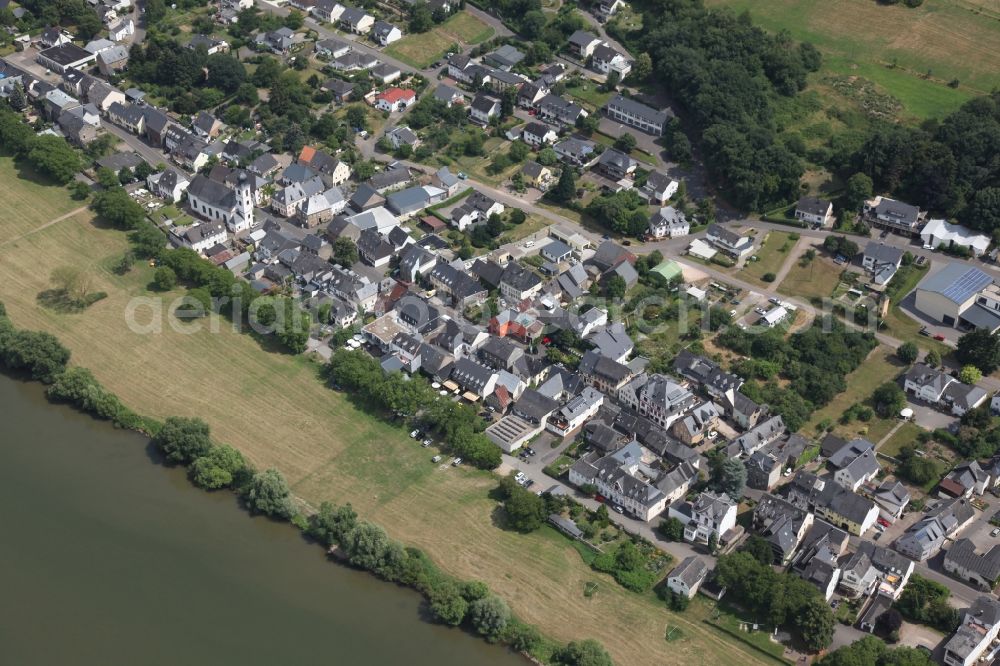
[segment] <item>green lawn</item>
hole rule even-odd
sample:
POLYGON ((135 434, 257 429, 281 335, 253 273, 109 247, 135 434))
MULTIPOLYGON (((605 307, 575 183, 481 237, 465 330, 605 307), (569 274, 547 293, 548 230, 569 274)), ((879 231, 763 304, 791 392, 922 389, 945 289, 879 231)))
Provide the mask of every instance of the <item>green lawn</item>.
POLYGON ((22 162, 15 164, 12 158, 0 155, 0 200, 2 204, 5 233, 0 242, 8 242, 12 238, 31 231, 73 210, 85 205, 85 203, 72 200, 65 189, 53 187, 52 183, 22 162))
POLYGON ((385 53, 414 67, 424 69, 441 59, 453 44, 474 45, 493 37, 494 29, 467 12, 459 12, 440 25, 425 33, 410 33, 385 49, 385 53))
POLYGON ((709 0, 708 5, 729 7, 737 14, 747 9, 757 24, 773 32, 787 30, 793 39, 813 42, 825 56, 820 74, 834 74, 869 79, 902 102, 907 115, 918 119, 944 116, 971 96, 987 92, 995 86, 1000 69, 1000 24, 995 17, 971 11, 963 0, 926 0, 919 8, 908 8, 903 3, 891 5, 863 0, 771 0, 764 2, 749 0, 709 0), (946 84, 954 79, 961 82, 957 89, 946 84))
POLYGON ((808 300, 814 297, 827 298, 831 296, 839 281, 843 268, 827 257, 818 252, 813 260, 806 262, 802 259, 796 262, 778 288, 778 292, 792 296, 798 296, 808 300))
POLYGON ((740 273, 741 278, 750 278, 754 281, 763 283, 763 276, 768 273, 777 273, 787 258, 796 241, 792 240, 790 232, 771 231, 762 245, 756 252, 757 261, 747 260, 744 268, 740 273))
POLYGON ((891 438, 878 448, 878 452, 890 456, 895 457, 903 447, 915 444, 918 436, 924 430, 912 422, 907 422, 902 425, 891 438))
POLYGON ((611 91, 602 91, 599 84, 589 79, 577 79, 579 85, 567 85, 566 90, 566 94, 579 102, 581 106, 585 107, 588 111, 592 112, 603 107, 612 95, 611 91))

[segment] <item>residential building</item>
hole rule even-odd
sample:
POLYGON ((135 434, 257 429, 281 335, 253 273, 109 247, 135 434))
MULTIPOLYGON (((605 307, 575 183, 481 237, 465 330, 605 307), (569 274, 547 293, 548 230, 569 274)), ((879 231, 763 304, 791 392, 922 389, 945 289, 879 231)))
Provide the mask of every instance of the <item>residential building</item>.
POLYGON ((713 397, 720 399, 730 390, 738 390, 743 383, 742 379, 735 375, 725 371, 715 362, 703 356, 694 354, 687 349, 681 349, 675 358, 673 366, 675 371, 682 376, 697 383, 707 391, 713 397))
POLYGON ((411 89, 405 89, 394 87, 386 90, 376 96, 375 101, 375 107, 383 111, 391 112, 404 110, 416 102, 416 93, 411 89))
POLYGON ((511 261, 504 269, 499 286, 501 295, 510 302, 515 303, 534 297, 541 289, 543 283, 540 277, 529 269, 516 262, 511 261))
POLYGON ((903 555, 869 541, 861 541, 857 550, 843 564, 840 586, 847 596, 854 598, 869 596, 875 594, 893 601, 899 598, 915 568, 915 563, 903 555))
POLYGON ((669 428, 671 424, 694 405, 696 399, 690 391, 676 382, 673 378, 659 374, 649 375, 643 374, 632 380, 618 391, 618 397, 620 402, 664 428, 669 428))
POLYGON ((753 510, 752 529, 771 546, 776 562, 784 565, 788 563, 812 525, 815 517, 811 512, 800 508, 785 500, 770 494, 764 494, 753 510))
POLYGON ((912 235, 917 234, 926 217, 926 212, 922 212, 918 207, 881 196, 877 196, 864 202, 862 213, 863 218, 875 227, 887 229, 894 232, 912 235))
POLYGON ((719 224, 714 223, 709 225, 706 231, 706 239, 717 249, 732 258, 738 260, 742 259, 751 253, 754 248, 753 240, 749 237, 741 235, 719 224))
POLYGON ((648 231, 652 239, 674 238, 688 235, 691 226, 683 212, 670 205, 659 209, 650 219, 648 231))
POLYGON ((182 195, 187 189, 190 183, 187 177, 177 170, 169 167, 160 173, 152 174, 147 177, 147 187, 151 193, 170 202, 176 202, 180 201, 182 195))
POLYGON ((845 553, 849 540, 848 534, 821 520, 816 520, 805 535, 798 551, 793 557, 791 569, 801 577, 818 588, 828 602, 831 598, 842 576, 842 572, 838 559, 845 553))
POLYGON ((449 264, 438 262, 428 276, 429 282, 442 294, 448 296, 457 307, 463 308, 483 302, 487 296, 487 292, 478 281, 463 270, 459 270, 449 264))
POLYGON ((652 205, 656 205, 663 206, 677 191, 679 187, 679 183, 661 172, 655 171, 651 171, 647 176, 646 182, 639 191, 640 196, 646 199, 652 205))
POLYGON ((670 427, 670 433, 680 441, 690 446, 697 446, 701 444, 709 433, 717 427, 723 411, 714 402, 703 402, 694 407, 686 414, 675 420, 670 427))
POLYGON ((116 46, 103 50, 98 53, 96 58, 99 70, 103 75, 109 77, 122 70, 127 66, 129 59, 129 54, 128 49, 121 45, 116 46))
POLYGON ((629 156, 624 153, 613 148, 608 148, 601 155, 598 161, 598 166, 599 170, 613 180, 618 180, 631 177, 637 166, 637 162, 629 156))
POLYGON ((802 198, 797 202, 794 213, 795 218, 815 227, 827 227, 832 226, 833 218, 833 206, 831 202, 815 197, 807 196, 802 198))
POLYGON ((580 119, 589 115, 582 107, 553 94, 548 94, 537 102, 537 111, 538 117, 543 120, 555 122, 562 126, 575 126, 580 119))
POLYGON ((866 246, 862 256, 862 266, 870 275, 874 284, 878 286, 886 285, 900 267, 903 255, 903 250, 895 247, 870 241, 866 246))
POLYGON ((619 77, 619 80, 624 79, 631 72, 632 66, 632 62, 625 55, 613 48, 605 44, 601 44, 593 49, 591 64, 592 68, 608 76, 615 72, 619 77))
POLYGON ((382 21, 375 21, 372 26, 371 31, 371 37, 382 46, 387 46, 401 39, 403 35, 402 31, 397 27, 389 23, 382 21))
POLYGON ((317 41, 314 47, 315 54, 330 58, 338 58, 343 56, 351 51, 351 47, 349 43, 335 38, 328 38, 317 41))
POLYGON ((971 666, 976 663, 997 638, 1000 631, 1000 601, 994 597, 985 595, 977 598, 973 605, 964 612, 962 623, 944 647, 943 661, 946 666, 971 666))
POLYGON ((908 528, 904 534, 895 543, 896 550, 913 560, 922 561, 934 556, 939 552, 946 538, 955 536, 971 522, 975 516, 975 511, 967 499, 959 498, 943 501, 917 522, 908 528))
POLYGON ((487 54, 483 57, 483 61, 487 64, 508 72, 510 71, 525 58, 525 54, 513 46, 505 44, 500 46, 495 50, 487 54))
POLYGON ((904 376, 904 389, 907 393, 927 402, 950 409, 951 413, 960 416, 969 410, 979 406, 985 402, 988 396, 985 390, 977 386, 970 386, 941 371, 920 362, 912 366, 904 376))
POLYGON ((862 484, 869 482, 882 470, 877 460, 874 449, 867 441, 869 447, 865 450, 860 452, 849 459, 844 460, 842 465, 834 472, 834 481, 854 492, 858 490, 862 484))
POLYGON ((595 350, 587 350, 581 359, 577 372, 589 386, 593 386, 604 393, 613 395, 635 376, 629 367, 602 355, 595 350))
POLYGON ((370 76, 381 84, 387 84, 402 78, 402 72, 399 67, 386 63, 381 63, 370 69, 370 76))
POLYGON ((745 463, 747 471, 747 479, 746 483, 748 487, 769 492, 777 483, 780 478, 782 469, 781 464, 773 454, 765 448, 755 452, 748 457, 745 463))
POLYGON ((861 536, 874 525, 879 515, 879 509, 873 501, 851 491, 837 483, 830 484, 828 482, 816 497, 814 508, 816 516, 854 535, 861 536))
POLYGON ((676 594, 688 598, 693 598, 708 575, 709 571, 708 567, 702 559, 696 556, 688 556, 667 575, 667 587, 676 594))
POLYGON ((451 224, 459 230, 463 231, 471 226, 486 221, 492 214, 501 215, 504 211, 504 206, 490 197, 477 190, 473 190, 460 206, 453 209, 451 215, 451 224))
POLYGON ((220 243, 225 243, 227 237, 225 224, 221 222, 205 222, 194 224, 183 230, 177 229, 173 237, 178 239, 182 245, 202 253, 220 243))
POLYGON ((617 95, 608 101, 604 108, 605 114, 616 121, 639 129, 644 132, 658 136, 662 135, 670 116, 667 111, 657 110, 632 99, 617 95))
POLYGON ((366 35, 373 29, 375 17, 362 10, 354 7, 346 6, 340 14, 338 21, 341 27, 355 34, 366 35))
POLYGON ((873 497, 875 501, 883 510, 895 519, 900 518, 911 500, 910 492, 900 482, 887 479, 878 487, 873 497))
POLYGON ((976 545, 969 539, 963 538, 957 540, 945 553, 943 563, 945 571, 987 592, 991 592, 1000 578, 1000 545, 994 545, 985 553, 977 552, 976 545))
POLYGON ((575 431, 596 415, 604 402, 604 395, 591 387, 585 387, 580 394, 572 398, 559 408, 548 420, 547 429, 561 437, 565 437, 575 431))
POLYGON ((524 184, 530 187, 533 187, 544 192, 549 188, 554 179, 551 169, 532 160, 527 160, 522 168, 521 172, 524 184))
MULTIPOLYGON (((335 0, 317 0, 312 9, 313 16, 322 21, 329 23, 334 23, 339 21, 342 14, 346 8, 341 4, 335 0)), ((329 40, 321 40, 324 41, 331 41, 329 40)))
POLYGON ((573 137, 569 137, 559 141, 554 144, 553 148, 560 160, 569 165, 583 168, 588 166, 593 163, 596 157, 596 145, 591 141, 573 137))
POLYGON ((732 457, 739 456, 748 456, 775 441, 785 434, 786 428, 781 415, 774 415, 758 423, 739 437, 733 440, 729 446, 728 452, 732 457))
POLYGON ((494 117, 499 117, 501 110, 501 105, 500 100, 482 93, 478 93, 473 100, 469 110, 471 120, 481 125, 488 125, 494 117))
POLYGON ((580 59, 585 60, 591 56, 595 48, 603 43, 601 39, 592 33, 580 30, 576 30, 570 37, 568 41, 568 47, 571 53, 580 59))
POLYGON ((724 536, 736 526, 737 509, 738 503, 734 501, 724 493, 716 494, 709 491, 704 491, 691 504, 691 521, 685 526, 684 533, 685 540, 697 543, 708 543, 714 537, 718 543, 725 543, 724 536))
POLYGON ((524 126, 521 135, 522 140, 530 146, 536 148, 554 143, 558 138, 556 131, 551 127, 541 122, 533 121, 524 126))

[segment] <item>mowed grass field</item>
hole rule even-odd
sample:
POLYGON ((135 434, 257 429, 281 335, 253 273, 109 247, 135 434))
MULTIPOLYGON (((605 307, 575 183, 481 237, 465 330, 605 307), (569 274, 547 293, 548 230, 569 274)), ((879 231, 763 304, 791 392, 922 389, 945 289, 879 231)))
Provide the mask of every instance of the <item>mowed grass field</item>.
MULTIPOLYGON (((110 269, 128 246, 121 232, 99 228, 85 211, 0 248, 0 297, 17 326, 50 331, 72 350, 72 362, 92 369, 99 380, 137 411, 160 419, 169 415, 199 415, 211 425, 215 437, 242 450, 260 468, 275 466, 286 475, 298 496, 314 506, 322 501, 351 502, 361 515, 382 524, 396 539, 425 549, 445 570, 465 578, 482 580, 509 602, 517 614, 560 641, 596 637, 606 645, 618 664, 765 664, 770 659, 702 622, 698 615, 670 613, 652 594, 641 596, 623 590, 610 578, 591 571, 568 541, 549 532, 523 535, 502 531, 491 520, 497 505, 486 496, 496 482, 492 474, 430 464, 434 451, 417 446, 401 427, 382 422, 355 408, 346 396, 325 388, 317 378, 318 366, 306 360, 268 351, 251 336, 234 333, 224 320, 203 321, 196 327, 173 326, 164 317, 162 333, 136 334, 125 319, 132 299, 156 296, 146 291, 153 269, 139 264, 129 275, 119 276, 110 269), (35 295, 47 288, 50 269, 62 265, 79 266, 93 277, 94 289, 106 291, 109 296, 79 315, 59 314, 38 306, 35 295), (680 627, 686 638, 668 645, 663 634, 668 623, 680 627), (585 582, 599 582, 599 592, 589 599, 583 596, 585 582)), ((26 204, 21 216, 0 216, 0 238, 32 224, 39 228, 51 220, 48 214, 76 206, 60 188, 45 189, 46 212, 26 204)), ((30 200, 24 181, 16 179, 9 163, 0 163, 0 200, 30 200)), ((144 304, 133 317, 139 324, 150 324, 161 309, 144 304)))
POLYGON ((766 239, 753 256, 757 257, 757 261, 752 261, 748 258, 742 271, 738 272, 738 277, 762 284, 767 284, 762 280, 763 276, 769 273, 777 274, 790 255, 796 243, 788 232, 772 231, 767 234, 766 239))
POLYGON ((387 54, 420 69, 426 68, 443 57, 452 44, 473 45, 478 44, 492 37, 494 33, 493 28, 468 12, 461 11, 428 32, 408 34, 385 49, 387 54))
POLYGON ((756 23, 773 32, 786 29, 794 39, 813 42, 825 55, 823 72, 870 79, 902 102, 909 116, 920 118, 944 116, 973 95, 987 93, 995 86, 1000 75, 1000 23, 997 19, 996 3, 991 0, 926 0, 919 8, 908 8, 903 4, 885 5, 869 0, 770 0, 766 3, 747 0, 708 0, 708 5, 729 7, 738 13, 748 10, 756 23), (961 82, 956 90, 946 84, 955 79, 961 82))
POLYGON ((830 297, 839 282, 840 276, 844 269, 829 258, 820 254, 818 250, 814 259, 803 265, 802 259, 796 261, 778 287, 778 292, 791 296, 797 296, 807 299, 815 297, 825 298, 830 297))

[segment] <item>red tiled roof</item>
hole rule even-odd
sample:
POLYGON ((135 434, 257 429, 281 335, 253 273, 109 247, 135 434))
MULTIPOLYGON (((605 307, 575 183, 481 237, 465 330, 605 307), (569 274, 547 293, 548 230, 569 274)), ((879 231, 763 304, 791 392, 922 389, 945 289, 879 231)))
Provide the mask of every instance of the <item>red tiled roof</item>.
POLYGON ((384 99, 392 103, 396 103, 402 100, 412 98, 415 96, 415 92, 411 89, 403 89, 394 87, 386 90, 378 95, 376 99, 384 99))
POLYGON ((316 153, 316 149, 310 146, 306 145, 301 150, 300 154, 298 158, 300 162, 309 163, 314 157, 316 153))

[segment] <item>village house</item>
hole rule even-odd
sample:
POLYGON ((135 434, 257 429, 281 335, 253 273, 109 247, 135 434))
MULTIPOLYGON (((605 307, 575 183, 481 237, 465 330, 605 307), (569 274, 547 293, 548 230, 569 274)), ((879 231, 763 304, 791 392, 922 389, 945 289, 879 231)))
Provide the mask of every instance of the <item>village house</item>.
POLYGON ((991 592, 1000 578, 1000 545, 994 545, 985 553, 977 552, 976 545, 969 539, 963 538, 957 540, 945 553, 943 563, 944 570, 960 579, 967 581, 972 584, 987 592, 991 592))
POLYGON ((411 89, 403 89, 394 87, 386 90, 376 96, 375 101, 375 107, 383 111, 391 112, 404 110, 416 102, 416 93, 411 89))
POLYGON ((708 575, 709 571, 708 567, 702 559, 696 556, 688 556, 667 575, 667 587, 676 594, 689 599, 693 598, 708 575))
POLYGON ((922 212, 918 207, 881 196, 877 196, 872 199, 865 201, 862 210, 862 217, 873 226, 886 229, 893 232, 911 235, 916 235, 926 218, 926 212, 922 212))
POLYGON ((947 642, 944 647, 943 661, 946 666, 971 666, 976 663, 997 638, 1000 633, 1000 602, 995 597, 983 595, 977 598, 973 605, 964 612, 961 625, 947 642))
POLYGON ((608 101, 604 108, 605 114, 610 118, 621 123, 637 128, 646 133, 661 136, 669 119, 668 112, 654 109, 632 99, 617 95, 608 101))
POLYGON ((795 218, 815 227, 828 227, 832 225, 833 219, 833 205, 828 201, 814 197, 807 196, 801 198, 796 205, 794 213, 795 218))
POLYGON ((403 37, 402 31, 394 25, 384 21, 376 21, 372 24, 371 35, 372 39, 382 46, 385 47, 397 41, 403 37))
POLYGON ((648 175, 645 183, 638 191, 640 195, 648 201, 650 205, 657 205, 662 206, 679 190, 679 183, 661 172, 655 171, 650 171, 648 175))
POLYGON ((659 209, 650 219, 648 230, 652 239, 672 238, 686 236, 690 230, 690 225, 683 212, 670 205, 659 209))

